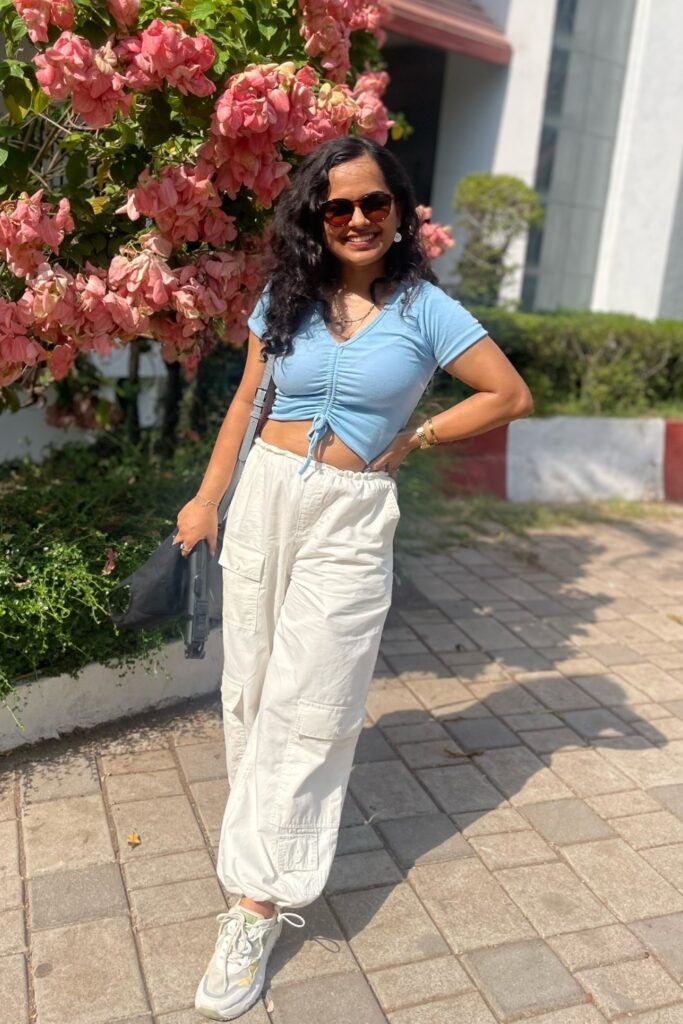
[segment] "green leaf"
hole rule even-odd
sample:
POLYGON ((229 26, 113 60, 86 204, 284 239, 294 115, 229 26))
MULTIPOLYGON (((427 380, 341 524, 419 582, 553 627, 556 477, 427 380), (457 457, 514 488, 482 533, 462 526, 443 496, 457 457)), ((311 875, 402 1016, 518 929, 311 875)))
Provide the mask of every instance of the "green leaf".
POLYGON ((68 159, 66 165, 66 177, 68 182, 71 187, 75 188, 79 186, 86 180, 88 173, 89 162, 85 153, 83 150, 75 150, 68 159))
POLYGON ((32 96, 32 91, 25 79, 16 77, 12 75, 6 79, 2 90, 2 94, 8 111, 13 120, 18 123, 23 120, 31 108, 32 96))
POLYGON ((166 142, 174 132, 174 125, 167 99, 161 92, 154 92, 147 105, 140 115, 139 122, 142 129, 144 145, 149 149, 166 142))
POLYGON ((7 162, 9 155, 9 150, 6 148, 0 148, 0 166, 3 166, 7 162))
POLYGON ((123 148, 113 159, 110 170, 111 179, 118 184, 131 186, 136 182, 139 175, 150 160, 150 155, 144 147, 131 145, 123 148))

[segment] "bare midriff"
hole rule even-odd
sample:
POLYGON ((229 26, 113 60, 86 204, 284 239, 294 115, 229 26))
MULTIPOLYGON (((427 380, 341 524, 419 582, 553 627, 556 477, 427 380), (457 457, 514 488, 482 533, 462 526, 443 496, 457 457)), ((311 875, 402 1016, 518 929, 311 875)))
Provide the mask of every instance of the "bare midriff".
MULTIPOLYGON (((309 420, 283 421, 268 419, 261 431, 260 436, 266 442, 302 456, 307 455, 309 443, 307 435, 313 421, 309 420)), ((339 469, 364 470, 366 465, 363 459, 340 440, 332 430, 328 430, 316 444, 313 450, 313 458, 318 461, 329 464, 339 469)))

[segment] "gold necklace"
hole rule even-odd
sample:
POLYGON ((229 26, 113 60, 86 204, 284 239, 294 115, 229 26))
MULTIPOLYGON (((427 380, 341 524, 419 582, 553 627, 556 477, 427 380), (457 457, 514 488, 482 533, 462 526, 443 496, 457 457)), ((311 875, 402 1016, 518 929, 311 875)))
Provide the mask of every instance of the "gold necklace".
POLYGON ((347 325, 362 322, 371 313, 373 309, 377 308, 375 303, 373 302, 365 314, 358 318, 345 318, 339 316, 332 301, 330 303, 334 316, 333 322, 342 325, 347 325))

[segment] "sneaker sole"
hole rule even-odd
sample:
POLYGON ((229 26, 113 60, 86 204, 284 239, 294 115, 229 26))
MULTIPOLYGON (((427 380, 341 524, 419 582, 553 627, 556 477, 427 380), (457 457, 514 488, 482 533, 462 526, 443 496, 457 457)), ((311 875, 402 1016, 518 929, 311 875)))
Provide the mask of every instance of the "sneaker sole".
POLYGON ((199 1006, 195 1005, 196 1012, 208 1019, 226 1022, 234 1020, 240 1017, 253 1007, 258 1001, 261 996, 265 981, 266 970, 268 961, 273 948, 279 937, 282 929, 280 928, 275 939, 270 946, 268 953, 259 965, 255 980, 261 975, 260 983, 257 992, 252 1000, 242 1005, 238 1011, 227 1016, 214 1009, 204 1006, 199 1006))

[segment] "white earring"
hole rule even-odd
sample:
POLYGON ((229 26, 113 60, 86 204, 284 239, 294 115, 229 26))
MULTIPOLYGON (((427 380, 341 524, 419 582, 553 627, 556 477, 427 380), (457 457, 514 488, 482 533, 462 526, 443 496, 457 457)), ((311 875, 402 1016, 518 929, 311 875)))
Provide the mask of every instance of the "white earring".
POLYGON ((394 236, 394 237, 393 241, 397 243, 401 241, 402 240, 402 236, 400 232, 398 231, 397 231, 394 236))

